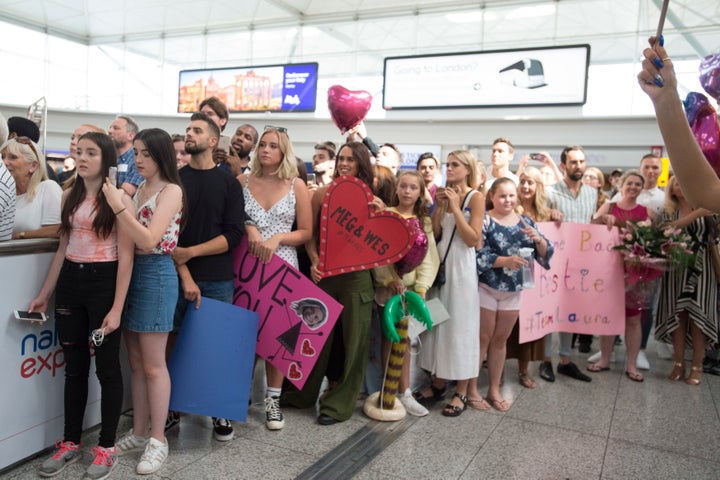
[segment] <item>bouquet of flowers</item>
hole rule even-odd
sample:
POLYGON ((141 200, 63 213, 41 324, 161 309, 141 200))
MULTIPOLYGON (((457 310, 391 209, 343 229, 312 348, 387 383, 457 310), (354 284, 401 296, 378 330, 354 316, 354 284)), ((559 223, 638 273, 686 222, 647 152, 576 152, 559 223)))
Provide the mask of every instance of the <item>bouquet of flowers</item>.
POLYGON ((694 262, 694 253, 689 248, 691 238, 687 233, 680 229, 667 224, 653 224, 650 219, 640 221, 628 221, 625 227, 620 229, 620 244, 614 247, 624 256, 627 288, 626 303, 627 308, 643 309, 647 308, 659 278, 663 271, 670 270, 679 267, 686 267, 694 262))

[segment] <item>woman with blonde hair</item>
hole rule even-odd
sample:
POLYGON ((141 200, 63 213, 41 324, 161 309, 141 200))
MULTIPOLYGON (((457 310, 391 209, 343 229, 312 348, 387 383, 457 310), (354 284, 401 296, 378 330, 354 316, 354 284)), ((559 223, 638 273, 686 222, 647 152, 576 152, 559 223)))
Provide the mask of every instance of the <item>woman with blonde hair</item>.
POLYGON ((601 170, 595 167, 587 167, 582 179, 582 182, 596 189, 598 193, 598 198, 596 206, 596 210, 600 208, 609 198, 607 194, 603 190, 605 181, 604 176, 601 170))
POLYGON ((475 190, 477 183, 477 161, 469 151, 457 150, 450 153, 447 160, 446 187, 438 188, 435 208, 432 215, 433 230, 436 237, 440 237, 438 248, 439 257, 445 264, 445 283, 439 287, 439 298, 450 314, 450 319, 422 335, 423 348, 420 353, 420 366, 434 376, 430 387, 415 393, 416 400, 422 404, 441 400, 446 394, 445 380, 457 380, 456 392, 441 412, 444 416, 455 417, 460 415, 469 405, 487 409, 487 405, 477 392, 468 392, 468 382, 478 376, 480 361, 480 308, 478 292, 478 277, 475 265, 475 247, 482 247, 482 225, 485 211, 483 194, 475 190))
MULTIPOLYGON (((259 258, 262 263, 268 263, 275 254, 297 269, 299 267, 296 247, 303 244, 312 237, 311 203, 305 182, 298 180, 298 169, 291 142, 285 128, 268 126, 260 137, 255 152, 255 157, 250 163, 250 174, 240 174, 237 178, 243 188, 245 211, 247 216, 246 227, 250 253, 259 258), (297 228, 293 231, 293 225, 297 220, 297 228)), ((265 362, 267 385, 265 400, 266 420, 266 427, 271 430, 283 429, 284 419, 279 404, 284 375, 281 370, 269 362, 265 362)))
POLYGON ((61 220, 61 204, 62 190, 56 182, 49 180, 45 164, 41 156, 39 148, 33 141, 26 137, 14 137, 3 144, 0 148, 3 161, 15 181, 17 199, 12 239, 41 238, 58 238, 61 220))
MULTIPOLYGON (((550 209, 547 205, 547 197, 544 184, 545 175, 538 169, 534 167, 527 167, 519 174, 520 180, 518 191, 518 213, 527 216, 535 222, 543 222, 550 221, 550 209)), ((507 343, 507 359, 518 358, 519 383, 524 387, 532 389, 538 386, 529 373, 529 361, 545 361, 545 337, 523 344, 519 344, 519 322, 516 322, 507 343)))
MULTIPOLYGON (((597 212, 590 223, 607 225, 609 229, 626 226, 628 221, 655 220, 655 216, 653 212, 637 202, 639 194, 644 190, 645 178, 639 170, 629 170, 621 177, 620 184, 621 199, 617 202, 606 202, 597 212)), ((641 382, 645 379, 637 370, 637 357, 640 350, 641 336, 641 326, 640 322, 642 309, 634 305, 630 305, 625 308, 626 375, 631 381, 641 382)), ((593 372, 602 372, 610 370, 610 357, 614 343, 614 336, 603 335, 601 339, 601 357, 599 361, 588 365, 587 370, 593 372)))

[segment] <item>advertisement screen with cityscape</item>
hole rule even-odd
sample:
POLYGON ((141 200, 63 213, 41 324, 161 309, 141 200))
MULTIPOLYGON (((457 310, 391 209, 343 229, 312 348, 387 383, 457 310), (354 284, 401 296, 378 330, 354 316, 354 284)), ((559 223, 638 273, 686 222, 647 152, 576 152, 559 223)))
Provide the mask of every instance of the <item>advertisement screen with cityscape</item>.
POLYGON ((262 112, 266 111, 289 112, 314 112, 316 107, 318 63, 297 64, 192 70, 182 70, 179 75, 178 113, 196 112, 203 99, 216 96, 226 104, 230 112, 262 112))

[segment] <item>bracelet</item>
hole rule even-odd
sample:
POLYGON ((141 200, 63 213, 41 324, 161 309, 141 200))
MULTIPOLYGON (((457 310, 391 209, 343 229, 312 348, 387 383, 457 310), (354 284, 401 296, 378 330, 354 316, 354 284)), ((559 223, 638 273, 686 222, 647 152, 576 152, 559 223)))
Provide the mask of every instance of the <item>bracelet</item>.
POLYGON ((119 211, 118 212, 114 212, 115 217, 116 216, 120 214, 121 213, 126 210, 126 207, 123 208, 119 211))

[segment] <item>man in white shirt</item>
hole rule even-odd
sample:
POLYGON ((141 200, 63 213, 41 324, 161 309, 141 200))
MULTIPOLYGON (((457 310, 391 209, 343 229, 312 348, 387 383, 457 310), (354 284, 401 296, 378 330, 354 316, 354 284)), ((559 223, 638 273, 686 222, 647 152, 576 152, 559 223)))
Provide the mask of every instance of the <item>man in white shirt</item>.
POLYGON ((487 189, 491 186, 495 179, 505 177, 512 179, 517 186, 519 183, 519 177, 510 171, 509 166, 514 157, 514 148, 509 139, 501 137, 494 140, 492 148, 491 161, 492 168, 488 175, 486 186, 487 189))

